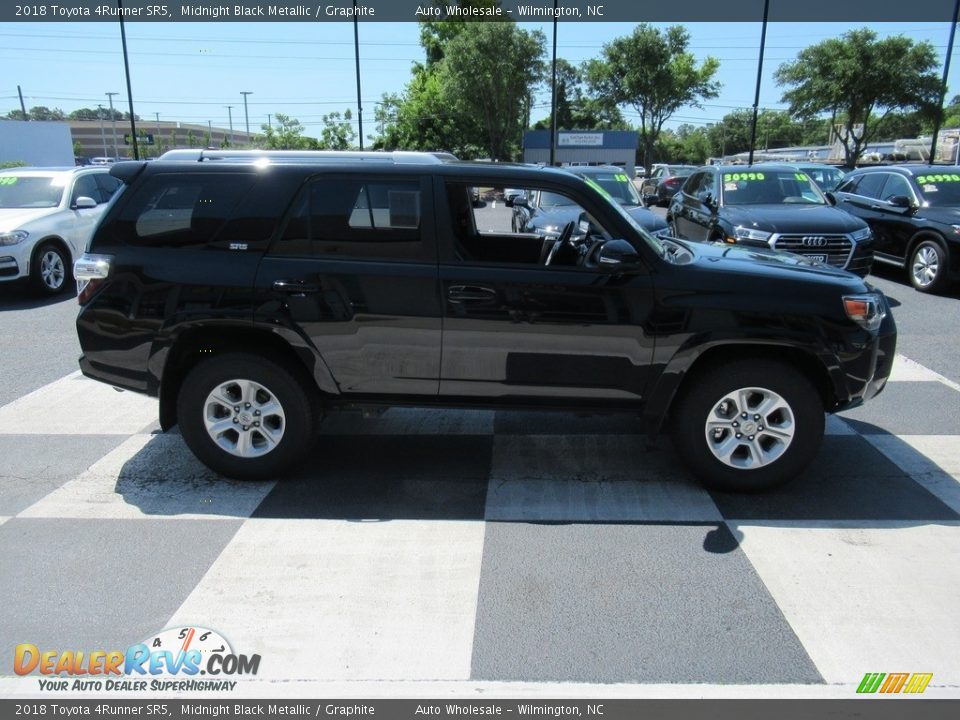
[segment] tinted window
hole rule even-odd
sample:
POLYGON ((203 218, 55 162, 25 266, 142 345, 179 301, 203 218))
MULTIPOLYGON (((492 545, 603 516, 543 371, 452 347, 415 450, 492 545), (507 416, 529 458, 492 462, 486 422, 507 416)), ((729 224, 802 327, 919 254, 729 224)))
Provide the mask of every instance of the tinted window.
POLYGON ((683 192, 691 196, 696 196, 703 186, 706 178, 706 173, 698 173, 691 176, 685 182, 682 187, 683 192))
POLYGON ((879 198, 881 189, 887 177, 887 173, 869 173, 861 176, 858 180, 855 189, 847 191, 866 197, 873 198, 879 198))
POLYGON ((226 173, 172 173, 157 175, 148 179, 135 192, 123 210, 118 223, 118 229, 123 240, 129 243, 145 245, 198 245, 210 242, 232 212, 243 200, 255 181, 254 174, 226 173))
POLYGON ((415 259, 427 257, 421 235, 423 217, 422 190, 419 179, 376 180, 365 178, 324 177, 311 181, 295 200, 279 241, 272 250, 277 253, 291 255, 331 255, 345 257, 377 257, 397 259, 415 259))
POLYGON ((94 176, 100 192, 100 197, 97 202, 108 202, 119 188, 121 187, 122 183, 120 180, 105 173, 101 173, 94 176))
POLYGON ((895 196, 904 196, 913 199, 913 192, 907 179, 900 175, 896 174, 891 174, 887 176, 887 180, 881 193, 881 198, 886 201, 895 196))

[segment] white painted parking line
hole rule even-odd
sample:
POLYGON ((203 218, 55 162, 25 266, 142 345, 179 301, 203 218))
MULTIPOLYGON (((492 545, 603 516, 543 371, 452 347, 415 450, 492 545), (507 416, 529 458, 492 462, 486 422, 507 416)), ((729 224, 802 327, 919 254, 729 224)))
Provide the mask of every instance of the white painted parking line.
POLYGON ((360 522, 324 520, 284 520, 248 519, 168 624, 192 623, 218 629, 238 652, 259 653, 263 658, 257 677, 291 682, 321 678, 332 680, 469 679, 485 524, 481 522, 439 521, 360 522))
POLYGON ((358 412, 332 413, 322 421, 321 434, 339 435, 350 434, 395 435, 416 435, 420 434, 443 435, 491 435, 494 431, 495 411, 466 411, 406 408, 391 408, 378 417, 365 418, 358 412))
POLYGON ((8 516, 0 516, 0 525, 4 524, 6 522, 10 519, 12 519, 8 516))
POLYGON ((156 399, 130 392, 118 392, 109 386, 82 376, 78 371, 34 391, 0 408, 0 434, 99 435, 129 435, 139 432, 157 419, 158 403, 156 399))
POLYGON ((74 480, 69 481, 20 513, 17 517, 131 519, 232 519, 249 517, 274 486, 275 482, 237 482, 222 478, 203 466, 188 450, 179 435, 133 435, 74 480))
POLYGON ((719 521, 722 516, 708 493, 691 479, 679 466, 679 460, 668 449, 646 450, 641 436, 579 435, 535 435, 531 436, 496 436, 485 513, 486 520, 544 521, 669 521, 686 522, 719 521))
POLYGON ((955 390, 960 391, 960 385, 946 377, 901 354, 896 354, 889 381, 890 382, 899 382, 920 381, 939 382, 955 390))
POLYGON ((948 435, 865 435, 865 439, 873 445, 918 483, 924 487, 957 513, 960 513, 960 436, 948 435))
POLYGON ((826 683, 855 684, 867 672, 932 672, 938 685, 959 686, 960 678, 956 641, 960 634, 960 537, 957 524, 857 523, 834 523, 829 527, 813 527, 808 523, 729 523, 743 549, 826 683))

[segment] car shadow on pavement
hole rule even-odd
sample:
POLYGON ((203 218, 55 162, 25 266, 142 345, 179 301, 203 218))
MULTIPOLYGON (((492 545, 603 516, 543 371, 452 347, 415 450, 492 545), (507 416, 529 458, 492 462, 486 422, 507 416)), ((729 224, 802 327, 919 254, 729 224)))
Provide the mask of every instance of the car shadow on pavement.
MULTIPOLYGON (((873 276, 896 283, 903 288, 903 292, 917 292, 911 285, 904 269, 898 267, 875 262, 871 268, 870 275, 866 279, 868 283, 873 276)), ((953 285, 933 294, 938 296, 957 299, 960 299, 960 283, 954 283, 953 285)), ((900 301, 891 300, 890 294, 886 294, 889 302, 892 307, 899 307, 900 301)))
MULTIPOLYGON (((960 486, 950 473, 958 469, 937 465, 935 446, 913 445, 870 424, 846 421, 859 431, 826 436, 820 453, 803 475, 784 487, 761 493, 738 494, 705 490, 684 470, 667 437, 650 447, 642 434, 611 434, 612 417, 578 418, 570 413, 540 434, 383 434, 384 424, 371 423, 371 432, 362 432, 363 422, 354 424, 348 433, 323 434, 305 462, 280 481, 240 482, 219 477, 195 460, 176 431, 139 437, 140 447, 120 448, 112 467, 106 458, 86 472, 91 479, 106 478, 118 500, 145 515, 370 521, 409 520, 464 520, 572 524, 626 524, 635 523, 720 525, 725 521, 817 527, 913 525, 960 522, 960 486)), ((497 428, 535 427, 527 413, 496 413, 497 428)), ((405 410, 405 422, 423 411, 462 425, 463 412, 405 410)), ((719 535, 703 545, 710 552, 731 552, 737 544, 719 535)))
POLYGON ((40 295, 26 284, 16 283, 9 285, 0 283, 0 312, 24 310, 55 305, 65 302, 75 302, 77 297, 75 287, 70 290, 53 295, 40 295))

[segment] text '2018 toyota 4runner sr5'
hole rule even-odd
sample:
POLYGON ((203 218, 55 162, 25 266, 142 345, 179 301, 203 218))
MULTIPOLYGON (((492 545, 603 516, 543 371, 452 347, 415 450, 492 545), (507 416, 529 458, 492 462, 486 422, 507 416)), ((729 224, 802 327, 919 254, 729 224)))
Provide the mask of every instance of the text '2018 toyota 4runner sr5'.
POLYGON ((305 458, 326 412, 399 406, 574 409, 584 412, 629 411, 641 417, 652 433, 667 427, 681 457, 704 483, 730 491, 768 488, 800 474, 819 449, 826 413, 857 405, 883 390, 893 359, 897 332, 885 297, 853 274, 780 251, 695 243, 650 236, 607 194, 565 171, 499 164, 455 162, 427 153, 256 153, 183 151, 151 163, 119 162, 110 172, 125 184, 75 268, 81 287, 78 326, 83 374, 118 387, 157 396, 162 429, 178 424, 188 446, 208 467, 234 478, 273 478, 305 458), (557 234, 511 232, 511 210, 496 200, 504 188, 564 195, 582 211, 557 234))

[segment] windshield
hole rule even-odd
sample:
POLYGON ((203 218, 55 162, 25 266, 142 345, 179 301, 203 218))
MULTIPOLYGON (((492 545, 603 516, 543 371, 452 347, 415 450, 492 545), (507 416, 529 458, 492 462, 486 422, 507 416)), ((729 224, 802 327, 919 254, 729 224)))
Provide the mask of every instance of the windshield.
POLYGON ((607 204, 628 223, 647 244, 661 257, 666 257, 666 249, 659 239, 655 237, 646 230, 622 207, 621 203, 617 201, 597 182, 592 178, 586 177, 585 182, 600 195, 607 204))
POLYGON ((642 205, 641 201, 635 187, 626 174, 618 173, 610 173, 608 174, 584 175, 583 177, 588 178, 593 180, 609 194, 614 200, 623 205, 642 205))
POLYGON ((753 171, 722 172, 723 205, 790 204, 807 204, 826 205, 827 201, 820 190, 810 177, 803 172, 788 170, 765 170, 761 172, 753 171))
POLYGON ((960 206, 960 174, 931 174, 918 176, 916 180, 919 187, 928 206, 937 207, 960 206))
POLYGON ((576 203, 568 197, 550 192, 545 191, 541 193, 539 204, 540 208, 570 207, 576 206, 576 203))
POLYGON ((29 177, 8 175, 0 177, 0 208, 50 208, 58 206, 61 200, 64 189, 62 181, 53 176, 33 176, 29 177))

